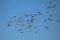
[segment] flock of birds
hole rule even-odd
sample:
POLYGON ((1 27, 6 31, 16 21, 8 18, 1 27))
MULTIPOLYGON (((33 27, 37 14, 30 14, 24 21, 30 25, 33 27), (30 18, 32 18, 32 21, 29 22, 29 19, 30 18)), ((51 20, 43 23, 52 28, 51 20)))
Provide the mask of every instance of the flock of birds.
MULTIPOLYGON (((7 23, 8 27, 10 27, 12 23, 14 23, 14 27, 18 27, 19 28, 18 31, 23 34, 24 32, 22 31, 23 29, 30 29, 27 31, 32 32, 32 27, 33 29, 37 29, 37 27, 36 26, 33 27, 32 25, 33 23, 36 22, 36 18, 34 17, 41 16, 42 14, 41 12, 38 12, 33 14, 23 14, 25 18, 22 17, 18 17, 18 19, 17 19, 17 16, 13 16, 9 18, 8 23, 7 23), (26 18, 28 18, 27 20, 26 18), (26 22, 24 23, 24 22, 26 22), (26 24, 26 23, 28 23, 26 24), (26 20, 25 19, 26 19, 26 20), (27 25, 27 26, 26 26, 27 25)), ((52 2, 50 0, 49 3, 46 9, 49 9, 49 10, 56 7, 57 6, 54 4, 52 5, 52 2)), ((54 20, 52 18, 53 15, 52 14, 49 14, 49 18, 46 19, 44 19, 44 22, 48 22, 49 21, 49 22, 52 22, 54 20)), ((44 27, 47 30, 50 28, 47 26, 44 27)), ((35 33, 37 33, 39 31, 35 30, 35 33)), ((60 22, 60 20, 58 19, 57 22, 60 22)), ((49 12, 46 12, 46 13, 49 13, 49 12)))
MULTIPOLYGON (((31 28, 32 28, 32 25, 34 22, 36 18, 34 16, 36 16, 37 17, 38 15, 40 16, 41 14, 40 12, 37 12, 36 14, 32 15, 32 14, 24 14, 24 16, 26 20, 23 19, 23 17, 20 17, 17 19, 17 17, 15 16, 9 18, 7 25, 8 24, 8 27, 10 27, 13 22, 15 27, 21 28, 19 29, 20 32, 23 33, 22 29, 30 29, 29 31, 32 32, 31 28), (28 18, 27 20, 26 18, 28 18), (25 22, 25 25, 24 22, 25 22), (26 23, 28 23, 26 24, 26 23), (27 25, 27 26, 26 26, 27 25)), ((35 26, 33 27, 35 29, 37 28, 35 26)), ((35 31, 36 32, 36 31, 35 31)))

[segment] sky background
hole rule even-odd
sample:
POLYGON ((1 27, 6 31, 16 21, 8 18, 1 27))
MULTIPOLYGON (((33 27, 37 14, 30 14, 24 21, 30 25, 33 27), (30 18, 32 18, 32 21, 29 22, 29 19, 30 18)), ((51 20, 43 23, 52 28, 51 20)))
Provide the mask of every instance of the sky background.
MULTIPOLYGON (((60 20, 60 0, 0 0, 0 40, 60 40, 60 22, 55 21, 58 19, 60 20), (20 15, 21 16, 24 18, 24 14, 23 16, 24 13, 28 14, 32 13, 31 14, 37 13, 35 12, 40 12, 43 14, 40 16, 36 17, 36 21, 31 25, 37 26, 38 33, 31 32, 33 33, 28 32, 29 29, 27 30, 24 29, 23 31, 25 32, 22 34, 17 30, 20 28, 15 28, 13 24, 11 27, 7 27, 7 23, 8 19, 12 16, 17 16, 17 19, 20 15), (56 7, 52 9, 49 10, 50 12, 49 13, 45 13, 48 11, 48 9, 46 8, 49 3, 47 2, 52 1, 53 6, 55 3, 56 5, 56 7), (49 14, 52 14, 53 15, 52 20, 53 18, 53 22, 49 23, 50 22, 45 23, 44 20, 44 19, 49 17, 49 14), (46 32, 45 28, 46 24, 49 28, 46 32)), ((33 28, 32 30, 34 30, 33 28)), ((27 20, 27 19, 26 18, 26 20, 27 20)), ((25 23, 26 25, 26 22, 25 23)))

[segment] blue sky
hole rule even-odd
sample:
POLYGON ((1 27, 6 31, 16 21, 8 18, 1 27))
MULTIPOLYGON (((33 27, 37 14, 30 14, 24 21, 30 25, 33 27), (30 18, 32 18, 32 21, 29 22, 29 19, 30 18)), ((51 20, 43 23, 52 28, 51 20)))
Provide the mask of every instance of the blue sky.
MULTIPOLYGON (((55 21, 59 19, 60 21, 60 0, 0 0, 0 40, 60 40, 60 22, 55 21), (36 26, 37 26, 37 29, 35 30, 38 30, 38 33, 34 33, 34 29, 33 28, 31 29, 33 30, 31 34, 28 30, 30 29, 25 30, 27 29, 23 29, 23 33, 24 32, 22 35, 19 31, 18 32, 19 28, 15 28, 13 23, 12 25, 11 23, 12 26, 11 27, 7 27, 7 22, 9 18, 13 16, 17 16, 16 20, 17 19, 19 19, 17 18, 21 16, 26 20, 29 18, 25 18, 23 14, 26 13, 27 14, 31 14, 29 13, 33 14, 38 12, 41 12, 43 14, 41 16, 37 16, 35 22, 31 25, 36 26), (47 9, 46 8, 49 3, 47 2, 52 1, 52 5, 56 4, 56 7, 49 10, 47 9), (48 15, 50 14, 54 15, 52 17, 53 21, 51 22, 46 22, 45 24, 44 19, 46 19, 50 16, 48 15), (45 26, 48 26, 49 29, 46 31, 45 26), (49 13, 47 13, 45 12, 49 11, 49 13)), ((27 23, 25 21, 25 23, 27 27, 27 23)))

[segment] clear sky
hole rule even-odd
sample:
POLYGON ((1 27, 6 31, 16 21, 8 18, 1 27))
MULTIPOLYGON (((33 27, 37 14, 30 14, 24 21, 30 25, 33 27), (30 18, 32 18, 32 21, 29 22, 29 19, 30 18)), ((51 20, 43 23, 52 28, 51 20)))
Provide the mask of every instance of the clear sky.
MULTIPOLYGON (((0 0, 0 40, 60 40, 60 21, 58 23, 57 20, 60 20, 60 4, 60 0, 0 0), (23 34, 21 34, 18 30, 20 29, 13 26, 16 25, 12 23, 10 27, 7 26, 7 22, 9 18, 13 16, 17 16, 16 20, 17 18, 18 20, 18 17, 22 16, 24 20, 25 19, 25 21, 30 18, 26 18, 24 17, 24 13, 28 14, 32 13, 30 14, 38 13, 36 12, 41 12, 41 16, 37 16, 35 22, 34 20, 34 24, 33 22, 32 25, 37 27, 36 31, 37 29, 37 33, 33 32, 35 31, 32 26, 31 30, 32 28, 32 32, 29 32, 29 29, 25 30, 27 29, 20 28, 23 29, 23 34), (52 22, 44 22, 44 18, 45 19, 49 18, 49 14, 50 14, 54 15, 50 18, 52 18, 52 22), (48 4, 49 6, 49 1, 53 2, 52 3, 51 5, 56 5, 56 7, 51 9, 47 9, 48 4), (45 26, 48 26, 48 30, 45 29, 45 26), (47 13, 45 12, 49 11, 49 13, 47 13)), ((27 27, 27 22, 24 22, 26 25, 27 27)))

